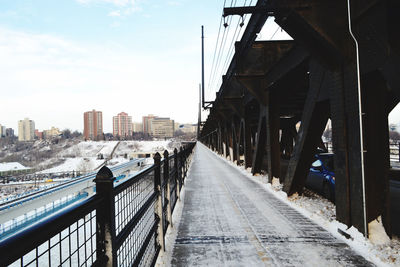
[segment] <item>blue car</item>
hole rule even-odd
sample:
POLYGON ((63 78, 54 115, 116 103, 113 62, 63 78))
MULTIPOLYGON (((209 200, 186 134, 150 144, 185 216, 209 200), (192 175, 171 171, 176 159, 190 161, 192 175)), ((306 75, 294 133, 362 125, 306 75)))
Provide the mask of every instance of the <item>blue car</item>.
POLYGON ((320 194, 331 201, 335 203, 335 179, 334 174, 333 153, 321 153, 315 155, 315 160, 312 164, 307 179, 306 183, 306 187, 320 194))

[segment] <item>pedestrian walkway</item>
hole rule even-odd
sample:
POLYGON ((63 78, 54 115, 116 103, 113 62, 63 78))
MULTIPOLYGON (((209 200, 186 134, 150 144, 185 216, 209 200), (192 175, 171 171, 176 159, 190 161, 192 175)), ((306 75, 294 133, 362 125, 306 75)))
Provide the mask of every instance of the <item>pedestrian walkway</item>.
POLYGON ((203 145, 198 143, 195 152, 190 174, 186 181, 183 213, 173 251, 171 266, 325 266, 372 266, 372 264, 357 254, 348 246, 283 202, 264 189, 260 184, 248 178, 235 168, 216 155, 203 145))

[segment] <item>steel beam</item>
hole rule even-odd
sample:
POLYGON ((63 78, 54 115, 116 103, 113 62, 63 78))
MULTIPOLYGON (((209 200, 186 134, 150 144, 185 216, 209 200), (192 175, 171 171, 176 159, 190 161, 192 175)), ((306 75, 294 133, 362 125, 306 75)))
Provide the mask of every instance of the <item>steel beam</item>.
POLYGON ((318 101, 324 78, 325 71, 321 66, 314 61, 310 62, 310 87, 303 113, 301 124, 297 138, 293 156, 290 160, 286 176, 285 178, 283 190, 291 195, 297 192, 301 193, 305 184, 308 172, 313 159, 318 144, 329 117, 329 101, 318 101))

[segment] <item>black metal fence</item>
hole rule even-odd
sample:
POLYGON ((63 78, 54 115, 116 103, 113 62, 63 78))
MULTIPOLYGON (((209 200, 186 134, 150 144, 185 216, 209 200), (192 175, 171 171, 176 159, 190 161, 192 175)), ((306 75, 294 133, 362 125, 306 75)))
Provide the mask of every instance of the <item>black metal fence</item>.
MULTIPOLYGON (((396 141, 390 141, 389 144, 389 152, 390 158, 392 161, 396 161, 400 162, 400 142, 396 141)), ((332 142, 324 142, 324 144, 328 152, 333 152, 333 146, 332 142)))
POLYGON ((154 157, 154 165, 143 170, 133 177, 118 185, 114 183, 114 174, 105 166, 98 172, 95 180, 96 186, 96 195, 64 210, 5 240, 0 243, 0 266, 103 266, 107 265, 118 266, 153 266, 157 258, 159 251, 165 247, 165 235, 168 225, 172 225, 172 214, 186 176, 190 161, 190 156, 194 147, 195 143, 188 143, 179 150, 175 150, 171 156, 165 150, 163 160, 158 152, 154 157))

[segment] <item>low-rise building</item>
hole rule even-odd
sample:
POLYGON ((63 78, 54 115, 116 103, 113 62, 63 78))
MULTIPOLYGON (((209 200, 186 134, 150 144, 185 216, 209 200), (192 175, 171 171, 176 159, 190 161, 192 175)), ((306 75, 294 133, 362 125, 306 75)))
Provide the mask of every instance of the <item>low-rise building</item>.
POLYGON ((133 123, 132 124, 132 129, 134 133, 144 132, 143 131, 143 125, 144 124, 135 122, 133 123))
POLYGON ((6 137, 14 137, 14 130, 11 128, 6 128, 6 137))
POLYGON ((196 133, 197 131, 197 124, 185 123, 187 124, 179 124, 178 128, 176 128, 176 130, 180 130, 184 133, 196 133))
POLYGON ((54 127, 50 127, 52 128, 48 130, 44 130, 43 133, 43 138, 50 138, 58 136, 62 134, 62 133, 59 129, 59 128, 54 127))
POLYGON ((42 140, 43 138, 43 132, 41 132, 37 129, 35 129, 35 136, 38 140, 42 140))
POLYGON ((174 121, 169 118, 164 118, 156 117, 152 119, 151 125, 152 129, 152 133, 151 135, 156 138, 172 138, 174 135, 175 129, 175 125, 174 121))
POLYGON ((16 174, 27 173, 31 171, 33 169, 24 166, 18 162, 7 162, 3 163, 0 163, 0 176, 11 175, 16 174))

